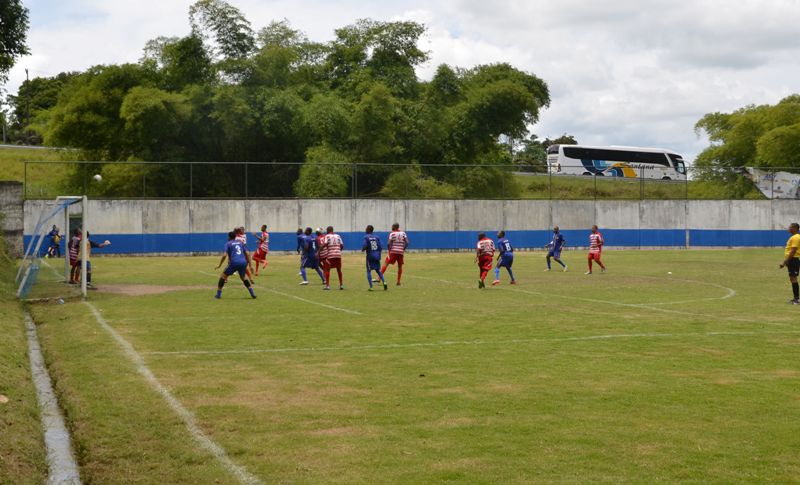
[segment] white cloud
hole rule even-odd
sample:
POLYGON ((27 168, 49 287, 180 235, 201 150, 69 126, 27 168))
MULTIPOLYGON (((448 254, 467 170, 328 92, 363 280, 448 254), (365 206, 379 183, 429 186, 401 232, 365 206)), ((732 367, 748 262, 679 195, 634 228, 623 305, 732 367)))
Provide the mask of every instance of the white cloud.
MULTIPOLYGON (((555 136, 567 132, 588 143, 665 146, 682 152, 691 159, 705 144, 694 135, 693 124, 706 112, 732 110, 747 104, 773 103, 797 89, 800 72, 800 42, 796 33, 800 12, 799 0, 756 1, 688 0, 566 0, 558 2, 543 0, 446 0, 436 3, 417 0, 339 1, 229 0, 243 11, 257 30, 272 20, 286 18, 313 39, 323 41, 333 38, 333 30, 365 16, 382 20, 411 19, 423 22, 430 27, 422 46, 431 52, 431 61, 419 69, 420 77, 429 78, 441 62, 464 67, 493 62, 507 62, 542 77, 551 87, 552 103, 533 130, 541 136, 555 136)), ((142 0, 135 2, 120 0, 80 0, 60 3, 54 0, 30 0, 32 27, 28 37, 33 54, 21 60, 12 72, 8 88, 12 93, 24 78, 24 67, 30 68, 32 75, 51 75, 66 70, 77 70, 101 63, 136 62, 146 41, 159 35, 184 35, 188 30, 188 0, 142 0)))

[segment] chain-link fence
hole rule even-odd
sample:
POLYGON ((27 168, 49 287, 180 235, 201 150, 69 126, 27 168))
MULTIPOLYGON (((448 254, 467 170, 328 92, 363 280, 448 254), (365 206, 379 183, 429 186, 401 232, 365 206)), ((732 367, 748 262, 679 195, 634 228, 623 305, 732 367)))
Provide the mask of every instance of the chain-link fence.
POLYGON ((637 168, 623 171, 590 173, 582 167, 562 167, 549 171, 543 166, 505 165, 463 165, 429 164, 401 165, 368 163, 308 165, 285 163, 127 162, 31 162, 25 162, 24 191, 26 199, 50 199, 63 194, 85 194, 94 199, 145 198, 210 199, 308 198, 474 199, 642 200, 711 199, 763 199, 769 197, 796 198, 797 184, 791 177, 781 176, 787 169, 728 170, 692 167, 686 167, 685 174, 661 168, 637 168))

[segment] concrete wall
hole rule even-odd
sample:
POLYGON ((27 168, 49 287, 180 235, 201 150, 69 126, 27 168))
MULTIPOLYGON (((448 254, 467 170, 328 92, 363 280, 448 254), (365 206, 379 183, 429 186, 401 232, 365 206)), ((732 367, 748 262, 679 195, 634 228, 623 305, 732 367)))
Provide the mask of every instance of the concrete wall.
POLYGON ((10 255, 17 257, 21 255, 23 251, 23 230, 24 222, 23 199, 23 184, 20 182, 5 182, 0 182, 0 212, 2 215, 2 234, 7 243, 10 255))
MULTIPOLYGON (((272 250, 294 250, 297 227, 323 227, 331 225, 344 237, 347 248, 358 249, 365 225, 373 224, 379 233, 385 234, 393 222, 398 222, 409 233, 412 249, 463 249, 472 247, 477 232, 506 229, 517 247, 541 247, 548 239, 551 225, 559 225, 572 246, 585 246, 590 225, 599 224, 609 246, 641 247, 732 246, 778 246, 785 243, 784 227, 800 218, 800 201, 565 201, 533 200, 517 201, 443 200, 347 200, 260 200, 240 201, 188 200, 141 200, 89 201, 90 227, 97 238, 109 238, 114 243, 108 252, 131 253, 215 252, 224 242, 224 234, 235 226, 244 225, 251 233, 266 223, 270 229, 272 250)), ((31 234, 46 201, 25 201, 25 236, 31 234)))

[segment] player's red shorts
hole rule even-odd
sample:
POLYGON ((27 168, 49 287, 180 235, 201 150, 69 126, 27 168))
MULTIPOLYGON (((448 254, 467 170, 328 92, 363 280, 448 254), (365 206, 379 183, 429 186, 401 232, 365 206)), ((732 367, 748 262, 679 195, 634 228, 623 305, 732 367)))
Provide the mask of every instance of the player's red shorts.
POLYGON ((599 262, 601 259, 601 252, 596 252, 598 253, 589 253, 588 256, 588 260, 594 260, 599 262))
POLYGON ((490 271, 493 266, 493 255, 481 255, 479 257, 478 264, 480 269, 486 271, 490 271))
POLYGON ((328 260, 327 258, 328 269, 341 269, 342 267, 342 259, 340 258, 329 258, 328 260))
POLYGON ((77 267, 81 265, 81 260, 79 259, 70 259, 70 264, 72 268, 77 267))
POLYGON ((330 268, 330 264, 328 259, 326 258, 320 258, 320 266, 323 271, 327 270, 330 268))
POLYGON ((260 249, 261 248, 257 249, 253 255, 253 260, 261 262, 266 260, 267 253, 262 250, 260 249))
POLYGON ((389 253, 385 261, 386 265, 392 265, 396 263, 400 265, 404 265, 404 254, 390 253, 389 253))

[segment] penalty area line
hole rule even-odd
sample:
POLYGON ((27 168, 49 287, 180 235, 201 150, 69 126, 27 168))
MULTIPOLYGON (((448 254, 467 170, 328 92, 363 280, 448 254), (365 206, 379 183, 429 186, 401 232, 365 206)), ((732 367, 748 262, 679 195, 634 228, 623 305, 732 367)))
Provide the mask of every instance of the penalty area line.
MULTIPOLYGON (((363 313, 357 311, 339 307, 304 298, 264 286, 258 286, 253 289, 262 289, 281 296, 294 299, 306 303, 323 307, 332 310, 355 315, 363 315, 363 313)), ((198 271, 198 273, 209 276, 219 276, 206 272, 198 271)))
POLYGON ((160 356, 181 355, 237 355, 256 354, 338 352, 370 350, 389 350, 415 348, 436 348, 456 346, 489 346, 496 345, 505 346, 517 344, 542 343, 555 343, 644 338, 642 339, 697 337, 791 335, 800 334, 800 330, 794 331, 768 331, 764 332, 748 331, 730 331, 671 333, 644 333, 610 334, 568 337, 542 338, 490 340, 460 340, 433 342, 420 342, 385 344, 376 344, 352 346, 301 347, 261 349, 223 350, 214 350, 160 351, 146 352, 146 355, 160 356))
MULTIPOLYGON (((699 301, 720 300, 725 300, 731 298, 737 294, 735 290, 724 286, 711 283, 706 283, 689 280, 683 280, 716 287, 727 290, 726 296, 716 298, 702 299, 663 303, 641 304, 627 303, 568 295, 563 295, 532 290, 524 290, 520 288, 503 287, 498 287, 499 290, 515 292, 548 298, 558 298, 567 300, 609 305, 630 308, 654 311, 663 313, 697 317, 710 318, 723 321, 734 321, 746 323, 751 323, 776 326, 790 326, 792 324, 776 322, 772 322, 729 316, 722 316, 704 313, 691 312, 661 308, 655 305, 679 304, 699 301)), ((461 285, 460 282, 409 275, 410 277, 448 284, 457 285, 461 285)))
POLYGON ((163 397, 169 406, 180 418, 191 435, 200 447, 207 451, 219 461, 225 469, 235 476, 241 484, 261 484, 262 482, 243 467, 233 462, 222 447, 214 441, 200 429, 195 415, 181 404, 178 400, 155 376, 145 363, 141 356, 127 340, 112 327, 108 323, 92 303, 85 300, 84 304, 88 306, 98 323, 116 342, 135 366, 137 370, 154 390, 163 397))

